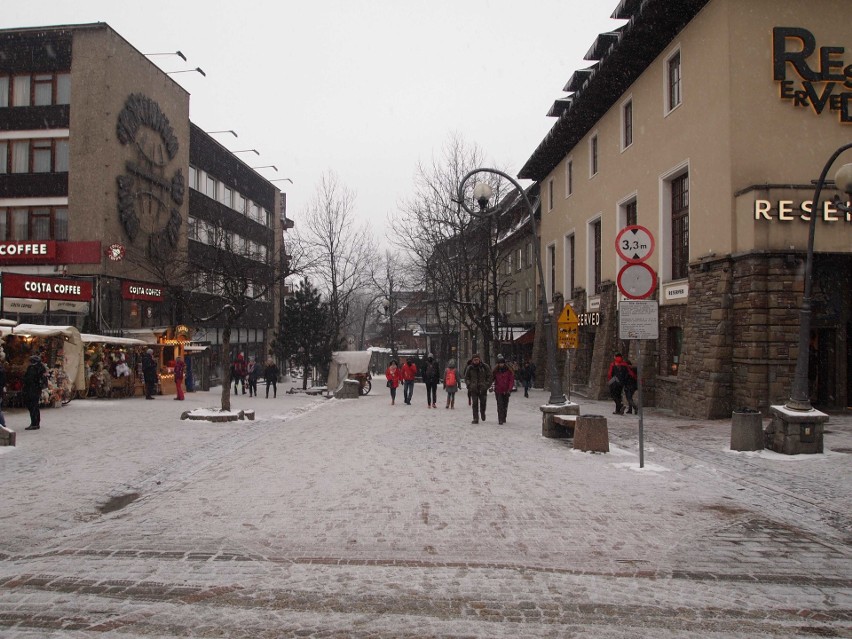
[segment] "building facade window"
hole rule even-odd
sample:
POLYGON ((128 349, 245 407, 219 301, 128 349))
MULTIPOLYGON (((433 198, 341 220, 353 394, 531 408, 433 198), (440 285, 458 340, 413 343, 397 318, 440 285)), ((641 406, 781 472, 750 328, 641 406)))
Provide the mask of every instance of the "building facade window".
POLYGON ((590 270, 592 275, 592 292, 596 295, 601 293, 601 271, 602 259, 601 236, 601 219, 599 218, 590 224, 589 234, 590 232, 591 256, 590 270))
POLYGON ((565 277, 566 287, 565 296, 568 300, 573 297, 573 291, 575 287, 575 237, 573 233, 565 237, 565 277))
POLYGON ((671 180, 671 273, 672 279, 679 279, 688 277, 689 245, 689 194, 688 173, 685 173, 671 180))
POLYGON ((20 107, 70 104, 70 72, 61 72, 59 73, 44 73, 28 74, 0 75, 0 107, 20 107))
POLYGON ((526 307, 526 311, 528 312, 532 311, 533 307, 533 288, 526 288, 526 301, 527 299, 526 307))
POLYGON ((533 246, 532 242, 528 242, 526 246, 526 264, 527 268, 533 267, 533 246))
POLYGON ((676 376, 680 365, 682 345, 683 341, 683 331, 682 327, 667 327, 666 345, 667 357, 661 361, 665 367, 660 374, 676 376))
POLYGON ((622 150, 626 149, 633 144, 633 104, 632 99, 625 101, 622 107, 622 150))
POLYGON ((522 312, 522 304, 521 293, 520 291, 516 291, 515 296, 515 313, 518 314, 522 312))
POLYGON ((548 182, 548 211, 552 211, 554 207, 554 180, 551 178, 548 182))
POLYGON ((566 196, 567 197, 573 194, 573 160, 569 158, 566 162, 565 176, 566 186, 565 188, 566 196))
POLYGON ((50 207, 39 206, 31 207, 0 208, 0 241, 68 241, 68 211, 66 207, 50 207))
POLYGON ((590 169, 590 177, 594 177, 598 172, 599 167, 598 164, 598 137, 596 133, 590 138, 589 145, 590 169))
POLYGON ((547 280, 547 298, 552 303, 555 290, 556 276, 556 262, 555 245, 552 244, 547 246, 547 267, 549 276, 547 280))
POLYGON ((517 257, 516 270, 521 271, 524 266, 524 257, 523 253, 524 249, 522 247, 517 249, 517 257))
POLYGON ((638 209, 637 200, 634 199, 624 205, 625 222, 625 226, 633 226, 638 224, 638 209))
POLYGON ((0 174, 11 173, 43 173, 68 172, 69 154, 68 139, 58 138, 36 138, 38 139, 6 140, 0 140, 0 174))
POLYGON ((667 111, 671 111, 682 103, 682 78, 681 55, 679 50, 667 59, 667 72, 666 76, 667 80, 667 95, 666 99, 667 111))

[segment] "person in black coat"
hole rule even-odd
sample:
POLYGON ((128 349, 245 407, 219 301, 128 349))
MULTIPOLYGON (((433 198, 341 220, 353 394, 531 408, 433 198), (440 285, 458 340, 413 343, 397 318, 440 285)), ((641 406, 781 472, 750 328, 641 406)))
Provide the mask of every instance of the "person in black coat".
POLYGON ((272 386, 273 392, 273 398, 277 397, 277 380, 279 373, 279 368, 271 357, 267 359, 267 361, 264 370, 264 378, 266 385, 266 398, 268 398, 270 386, 272 386))
POLYGON ((436 399, 437 387, 440 381, 440 368, 438 364, 434 359, 432 355, 429 355, 425 366, 423 370, 423 380, 426 387, 427 397, 427 408, 437 408, 436 399))
POLYGON ((47 385, 46 376, 46 368, 37 354, 30 357, 30 363, 23 377, 22 395, 25 405, 29 411, 31 424, 24 430, 36 430, 40 429, 40 402, 42 389, 47 385))
POLYGON ((0 426, 5 427, 6 425, 5 418, 2 411, 2 403, 5 397, 6 375, 6 370, 5 366, 6 364, 5 355, 0 349, 0 426))
POLYGON ((154 395, 157 381, 157 363, 153 357, 153 349, 148 348, 143 358, 142 365, 143 377, 145 384, 146 399, 155 399, 154 395))

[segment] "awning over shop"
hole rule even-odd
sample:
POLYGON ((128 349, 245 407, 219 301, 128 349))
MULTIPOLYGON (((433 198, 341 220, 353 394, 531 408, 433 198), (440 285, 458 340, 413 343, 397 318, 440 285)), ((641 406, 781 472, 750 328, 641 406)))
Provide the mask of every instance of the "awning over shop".
POLYGON ((535 328, 533 328, 528 330, 521 335, 515 339, 514 343, 520 345, 529 345, 534 343, 535 335, 535 328))
POLYGON ((128 338, 82 333, 79 335, 84 343, 101 343, 117 345, 128 345, 137 346, 148 345, 148 343, 140 339, 128 338))
POLYGON ((535 330, 534 328, 520 327, 506 327, 500 329, 500 341, 504 343, 512 343, 521 345, 528 344, 532 344, 534 340, 535 330))

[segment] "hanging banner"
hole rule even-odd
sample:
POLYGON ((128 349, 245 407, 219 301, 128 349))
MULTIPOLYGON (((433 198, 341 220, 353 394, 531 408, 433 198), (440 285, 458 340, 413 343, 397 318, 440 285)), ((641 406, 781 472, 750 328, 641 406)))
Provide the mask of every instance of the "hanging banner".
POLYGON ((52 300, 49 309, 52 312, 59 312, 81 314, 85 314, 89 312, 89 303, 85 302, 58 300, 52 300))
POLYGON ((11 298, 4 298, 3 303, 3 312, 30 314, 40 314, 44 312, 47 302, 43 300, 11 298))

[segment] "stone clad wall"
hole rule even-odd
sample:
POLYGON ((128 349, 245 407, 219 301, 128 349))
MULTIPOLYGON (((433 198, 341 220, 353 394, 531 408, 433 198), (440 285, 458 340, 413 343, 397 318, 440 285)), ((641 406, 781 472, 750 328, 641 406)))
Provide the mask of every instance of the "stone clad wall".
MULTIPOLYGON (((690 267, 689 296, 684 324, 682 357, 677 376, 677 397, 673 404, 675 411, 681 414, 698 418, 719 418, 730 417, 732 406, 732 378, 731 359, 734 348, 734 330, 736 313, 733 294, 734 269, 730 260, 711 261, 690 267)), ((667 339, 661 329, 661 340, 667 339)))
POLYGON ((750 254, 734 261, 734 305, 733 396, 733 408, 744 407, 756 408, 766 415, 771 404, 784 403, 791 392, 799 332, 799 313, 804 283, 800 262, 792 267, 785 266, 782 255, 750 254))

